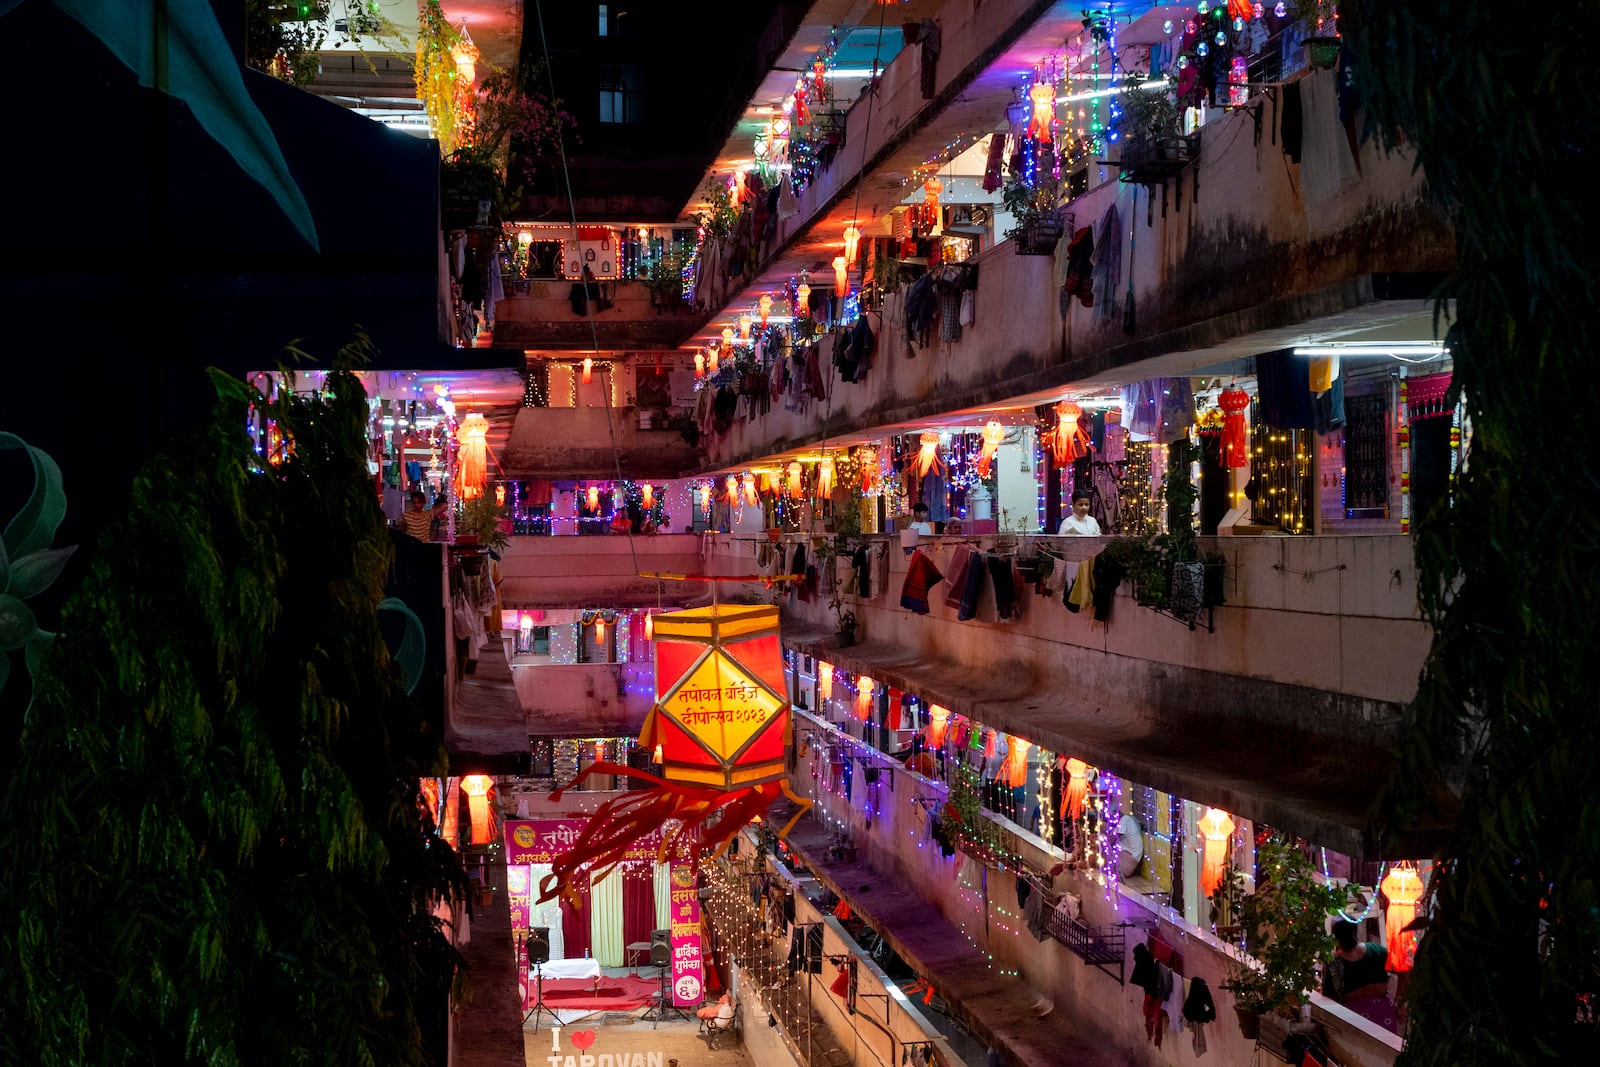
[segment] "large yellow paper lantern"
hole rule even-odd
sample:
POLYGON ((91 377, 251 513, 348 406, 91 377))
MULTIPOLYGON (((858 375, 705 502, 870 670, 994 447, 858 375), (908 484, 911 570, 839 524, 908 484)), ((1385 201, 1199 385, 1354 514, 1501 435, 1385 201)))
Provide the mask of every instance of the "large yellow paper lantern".
POLYGON ((457 430, 457 438, 459 446, 460 472, 463 498, 470 499, 481 494, 485 485, 488 421, 481 413, 471 413, 464 418, 457 430))
POLYGON ((802 278, 796 290, 796 314, 803 317, 809 315, 809 300, 811 293, 811 289, 803 274, 802 278))
POLYGON ((1414 964, 1417 942, 1417 931, 1404 929, 1416 918, 1417 906, 1424 894, 1424 886, 1419 873, 1409 862, 1401 862, 1390 870, 1379 885, 1388 903, 1385 913, 1386 969, 1398 973, 1410 971, 1414 964))
POLYGON ((465 775, 461 781, 461 790, 468 795, 471 833, 470 842, 475 845, 492 843, 494 837, 494 823, 490 813, 488 794, 493 785, 493 780, 490 776, 481 774, 465 775))
POLYGON ((1235 822, 1227 812, 1216 808, 1208 808, 1205 814, 1198 822, 1198 830, 1203 840, 1202 865, 1200 875, 1200 887, 1203 894, 1209 896, 1216 891, 1222 880, 1222 873, 1235 827, 1235 822))
POLYGON ((861 230, 853 223, 844 230, 844 256, 847 268, 852 270, 857 266, 859 243, 861 236, 861 230))

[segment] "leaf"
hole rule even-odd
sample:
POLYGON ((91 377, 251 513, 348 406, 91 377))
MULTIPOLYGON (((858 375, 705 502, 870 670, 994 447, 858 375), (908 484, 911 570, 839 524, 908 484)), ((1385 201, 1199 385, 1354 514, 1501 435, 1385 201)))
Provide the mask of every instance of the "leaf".
POLYGON ((186 104, 204 129, 231 154, 242 169, 269 193, 312 248, 320 250, 313 218, 268 123, 247 92, 233 52, 207 0, 54 0, 58 7, 84 25, 135 73, 141 85, 166 93, 186 104))
POLYGON ((35 481, 29 499, 7 526, 3 537, 7 554, 13 559, 48 547, 65 513, 66 501, 59 468, 47 454, 29 445, 14 434, 0 431, 0 450, 22 450, 27 452, 33 464, 35 481))
POLYGON ((11 569, 10 579, 6 586, 6 591, 21 599, 32 598, 47 589, 59 575, 77 546, 66 547, 34 552, 17 559, 11 569))
POLYGON ((23 648, 37 629, 36 619, 31 610, 22 601, 7 593, 0 593, 0 655, 23 648))

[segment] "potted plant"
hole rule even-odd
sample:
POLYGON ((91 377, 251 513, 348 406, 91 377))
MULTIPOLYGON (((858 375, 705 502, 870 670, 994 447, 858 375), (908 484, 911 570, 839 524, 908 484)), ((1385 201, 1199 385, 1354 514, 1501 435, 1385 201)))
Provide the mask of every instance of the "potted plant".
POLYGON ((1238 903, 1238 923, 1242 932, 1244 949, 1254 960, 1232 962, 1222 988, 1232 994, 1242 1033, 1249 1038, 1259 1035, 1260 1016, 1273 1012, 1285 1013, 1306 1003, 1317 978, 1316 966, 1330 957, 1335 943, 1327 931, 1327 916, 1344 905, 1345 892, 1317 880, 1310 858, 1291 842, 1275 836, 1259 845, 1257 857, 1259 875, 1256 891, 1238 903))
POLYGON ((1034 185, 1027 184, 1017 172, 1011 172, 1002 193, 1002 206, 1013 215, 1016 224, 1002 235, 1014 241, 1017 255, 1050 255, 1064 233, 1064 224, 1057 206, 1060 194, 1059 181, 1046 177, 1039 177, 1034 185))
POLYGON ((835 601, 835 606, 837 618, 837 631, 838 647, 845 648, 853 646, 856 642, 857 618, 853 611, 843 609, 839 602, 835 601))
POLYGON ((1331 69, 1337 64, 1341 40, 1334 30, 1335 24, 1332 0, 1293 0, 1290 14, 1303 30, 1302 42, 1305 47, 1308 63, 1314 69, 1331 69))
POLYGON ((458 521, 457 532, 457 544, 478 545, 478 550, 462 553, 464 567, 472 574, 481 569, 483 551, 499 554, 508 546, 509 538, 504 528, 505 509, 496 505, 490 495, 482 494, 463 504, 458 521))
POLYGON ((1118 97, 1119 110, 1115 125, 1121 145, 1120 164, 1124 175, 1136 175, 1140 168, 1155 161, 1186 160, 1189 156, 1189 144, 1182 134, 1182 115, 1170 90, 1145 88, 1146 75, 1132 74, 1126 80, 1125 87, 1118 97))
POLYGON ((663 252, 651 261, 643 279, 651 294, 651 301, 658 314, 663 310, 676 309, 683 306, 683 269, 685 265, 686 255, 682 247, 674 243, 668 243, 663 252))

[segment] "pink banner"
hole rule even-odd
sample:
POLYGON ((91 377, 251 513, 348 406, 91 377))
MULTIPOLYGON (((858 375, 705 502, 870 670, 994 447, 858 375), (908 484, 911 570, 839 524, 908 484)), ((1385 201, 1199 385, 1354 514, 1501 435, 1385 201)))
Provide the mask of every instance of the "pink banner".
MULTIPOLYGON (((507 864, 549 865, 557 858, 570 852, 585 827, 587 819, 580 818, 543 820, 506 820, 507 864)), ((624 860, 654 863, 660 846, 660 834, 653 834, 630 845, 624 860)))
POLYGON ((517 971, 519 978, 519 998, 526 1006, 527 992, 527 972, 524 946, 530 927, 531 917, 530 868, 524 864, 507 864, 507 891, 517 971))
POLYGON ((704 986, 701 928, 701 912, 694 867, 674 863, 671 868, 670 934, 673 1002, 677 1007, 698 1007, 703 1000, 704 986))

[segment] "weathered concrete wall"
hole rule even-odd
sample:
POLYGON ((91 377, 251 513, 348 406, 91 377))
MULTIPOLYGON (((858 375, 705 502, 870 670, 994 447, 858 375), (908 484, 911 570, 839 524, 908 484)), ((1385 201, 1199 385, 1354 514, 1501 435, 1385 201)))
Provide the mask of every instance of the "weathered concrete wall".
POLYGON ((640 430, 635 407, 611 407, 609 430, 606 407, 519 407, 516 412, 507 445, 499 459, 508 477, 555 479, 615 479, 619 461, 628 477, 638 480, 667 480, 678 476, 695 464, 695 452, 676 430, 640 430), (612 435, 615 435, 617 453, 613 454, 612 435))
POLYGON ((653 668, 649 662, 629 663, 514 666, 510 667, 517 695, 527 712, 528 734, 539 735, 590 734, 594 736, 620 736, 638 733, 653 702, 653 668))
MULTIPOLYGON (((1018 256, 1008 241, 981 256, 976 322, 955 342, 938 342, 908 358, 899 293, 885 301, 875 366, 864 383, 836 386, 827 426, 833 435, 1007 400, 1032 391, 1054 389, 1170 353, 1192 353, 1190 369, 1287 344, 1271 337, 1304 324, 1301 337, 1384 297, 1389 275, 1421 276, 1451 268, 1454 250, 1445 222, 1422 198, 1422 183, 1408 156, 1385 157, 1369 145, 1361 149, 1359 174, 1339 124, 1332 72, 1315 72, 1302 81, 1306 128, 1302 163, 1290 163, 1273 137, 1274 109, 1268 99, 1216 119, 1201 131, 1201 162, 1168 184, 1165 208, 1158 188, 1152 214, 1149 190, 1118 183, 1115 168, 1099 168, 1098 185, 1069 205, 1075 226, 1094 226, 1097 238, 1109 207, 1119 211, 1120 281, 1093 309, 1074 304, 1064 320, 1057 305, 1068 240, 1063 239, 1054 256, 1018 256), (1134 297, 1130 331, 1127 318, 1127 280, 1132 275, 1134 297), (1239 339, 1255 334, 1263 338, 1253 350, 1239 339), (1242 351, 1218 351, 1230 341, 1245 344, 1242 351)), ((799 416, 775 404, 770 414, 709 444, 713 465, 735 464, 818 439, 822 427, 819 407, 799 416)), ((1406 301, 1406 310, 1424 310, 1421 298, 1406 301)))
POLYGON ((664 534, 649 536, 513 536, 500 561, 502 603, 508 608, 533 607, 564 607, 597 608, 636 605, 656 606, 665 595, 668 606, 705 591, 696 589, 686 595, 683 582, 664 587, 658 580, 639 578, 638 572, 693 573, 700 569, 699 536, 688 534, 664 534))
POLYGON ((686 341, 698 322, 684 304, 665 309, 653 306, 650 291, 642 281, 601 282, 613 301, 610 307, 591 306, 595 322, 592 330, 588 314, 575 314, 569 298, 572 282, 564 280, 530 280, 527 293, 508 297, 497 304, 493 344, 498 348, 509 348, 601 351, 645 348, 672 349, 686 341))

